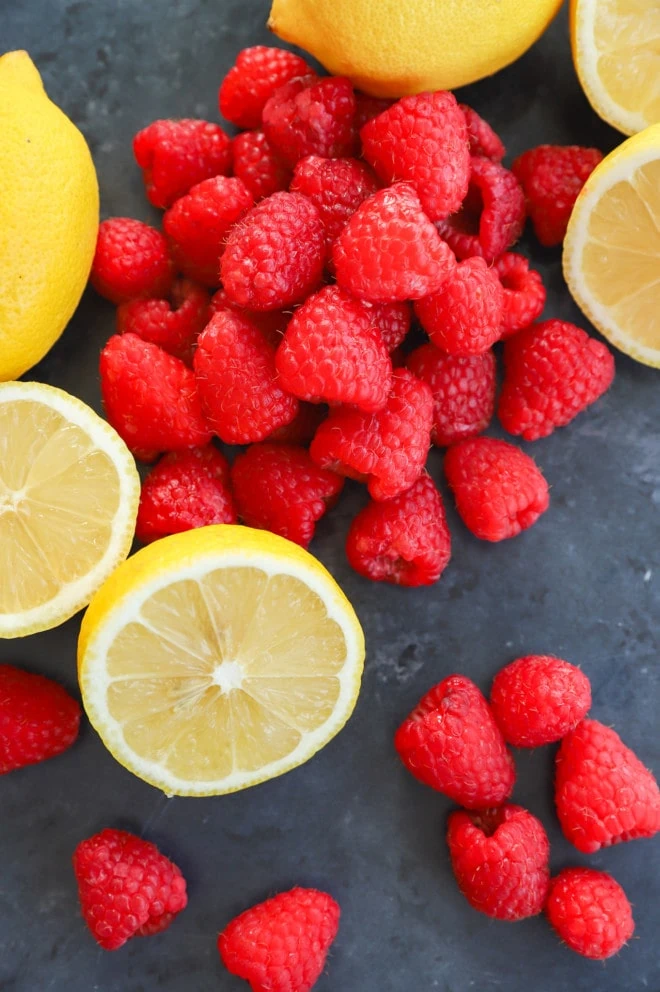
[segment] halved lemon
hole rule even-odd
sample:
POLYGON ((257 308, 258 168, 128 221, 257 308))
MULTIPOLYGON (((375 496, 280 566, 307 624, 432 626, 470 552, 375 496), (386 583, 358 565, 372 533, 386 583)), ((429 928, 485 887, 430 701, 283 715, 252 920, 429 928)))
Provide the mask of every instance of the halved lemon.
POLYGON ((660 161, 660 125, 656 125, 627 140, 606 158, 590 176, 578 199, 572 214, 564 244, 563 264, 565 277, 573 297, 588 318, 614 346, 644 364, 660 368, 660 161))
POLYGON ((221 524, 175 535, 149 545, 119 567, 93 599, 83 619, 79 644, 79 677, 86 713, 111 753, 131 772, 170 795, 212 795, 235 791, 277 776, 308 760, 345 725, 358 697, 364 658, 364 638, 356 613, 332 577, 313 556, 287 540, 264 531, 221 524))
POLYGON ((141 485, 133 457, 115 431, 83 402, 55 387, 35 382, 0 383, 0 560, 3 566, 0 587, 0 638, 19 637, 56 626, 88 604, 93 594, 131 549, 141 485))

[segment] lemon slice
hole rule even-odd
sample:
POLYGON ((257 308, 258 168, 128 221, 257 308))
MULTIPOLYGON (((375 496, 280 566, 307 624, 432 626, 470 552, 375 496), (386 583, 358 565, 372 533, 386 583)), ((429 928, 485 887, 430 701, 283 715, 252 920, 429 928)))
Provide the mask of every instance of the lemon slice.
POLYGON ((578 199, 571 217, 564 245, 564 273, 572 295, 584 313, 610 342, 624 352, 644 364, 660 367, 660 182, 660 125, 656 125, 627 140, 604 160, 590 176, 578 199))
POLYGON ((90 408, 62 390, 36 382, 0 383, 0 560, 3 566, 0 587, 0 638, 16 637, 55 627, 87 604, 96 590, 131 548, 141 485, 134 460, 118 434, 90 408))
POLYGON ((348 600, 319 561, 293 543, 264 531, 222 524, 174 535, 146 547, 121 565, 92 600, 82 623, 78 654, 80 683, 87 715, 110 751, 123 766, 169 795, 208 795, 232 792, 272 778, 308 760, 342 728, 352 711, 359 691, 364 657, 364 640, 360 624, 348 600))
POLYGON ((626 134, 631 135, 660 120, 660 6, 656 0, 572 0, 570 15, 572 48, 575 67, 584 90, 594 110, 611 125, 626 134))

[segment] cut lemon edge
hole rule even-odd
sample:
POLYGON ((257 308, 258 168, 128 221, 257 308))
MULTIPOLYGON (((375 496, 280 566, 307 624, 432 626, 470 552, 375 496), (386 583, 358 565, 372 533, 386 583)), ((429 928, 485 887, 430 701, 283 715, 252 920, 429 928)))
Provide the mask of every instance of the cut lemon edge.
POLYGON ((239 526, 218 525, 174 535, 146 547, 121 565, 94 597, 82 622, 78 654, 79 678, 86 713, 108 749, 126 769, 169 795, 205 796, 233 792, 278 776, 307 761, 339 732, 350 717, 359 693, 365 653, 363 632, 353 608, 331 575, 312 555, 287 540, 267 532, 239 526))

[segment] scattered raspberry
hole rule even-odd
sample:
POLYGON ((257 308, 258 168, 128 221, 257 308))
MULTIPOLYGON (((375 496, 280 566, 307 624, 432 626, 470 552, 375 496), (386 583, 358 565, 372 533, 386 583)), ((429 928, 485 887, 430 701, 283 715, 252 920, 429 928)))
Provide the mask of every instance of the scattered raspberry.
POLYGON ((247 910, 230 922, 218 938, 218 949, 225 967, 232 973, 249 982, 253 992, 310 992, 324 969, 329 949, 336 936, 339 924, 340 908, 332 897, 318 890, 295 887, 247 910))
POLYGON ((470 156, 481 156, 496 162, 501 162, 506 153, 505 147, 500 138, 488 123, 472 108, 464 104, 459 104, 460 108, 464 114, 466 121, 469 143, 470 156))
POLYGON ((199 334, 206 324, 210 315, 210 296, 206 289, 187 279, 178 279, 174 282, 168 299, 157 299, 135 300, 118 307, 116 317, 118 334, 133 333, 145 340, 157 345, 169 353, 189 364, 192 360, 193 348, 199 334))
POLYGON ((291 317, 291 311, 257 311, 247 310, 230 300, 225 291, 221 288, 211 297, 211 316, 218 312, 227 310, 244 315, 259 328, 273 346, 277 347, 280 343, 287 325, 291 317))
POLYGON ((486 429, 492 418, 495 404, 496 380, 496 361, 492 350, 478 356, 464 357, 448 355, 429 343, 421 346, 407 356, 406 364, 410 371, 430 387, 434 402, 434 419, 431 437, 433 443, 441 447, 448 446, 466 438, 476 436, 486 429))
POLYGON ((378 190, 378 182, 368 166, 354 158, 322 158, 316 155, 311 155, 297 162, 290 190, 304 194, 316 205, 325 227, 327 248, 331 249, 334 242, 360 204, 378 190))
POLYGON ((236 304, 253 310, 268 310, 281 309, 302 301, 317 287, 321 280, 325 258, 325 228, 316 207, 305 197, 297 193, 279 192, 258 203, 231 232, 221 262, 221 280, 228 297, 236 304))
POLYGON ((283 391, 278 383, 275 365, 275 348, 258 328, 247 316, 229 311, 219 311, 211 320, 200 336, 194 358, 194 368, 202 403, 209 425, 226 444, 246 444, 265 439, 276 429, 292 421, 298 412, 298 400, 283 391))
POLYGON ((396 732, 394 744, 402 762, 415 778, 448 796, 457 803, 469 809, 478 809, 503 804, 514 789, 515 767, 486 700, 476 685, 469 679, 460 675, 451 675, 434 687, 425 695, 396 732))
POLYGON ((547 918, 559 936, 571 949, 588 958, 599 960, 606 959, 619 952, 632 936, 635 928, 631 905, 623 889, 610 874, 592 869, 575 867, 563 870, 559 875, 552 879, 546 907, 547 918))
POLYGON ((105 830, 81 842, 73 854, 73 868, 78 885, 82 914, 95 939, 105 950, 117 950, 133 937, 151 935, 166 929, 187 905, 186 882, 177 866, 159 852, 155 845, 128 832, 112 829, 105 830))
POLYGON ((279 428, 269 435, 267 441, 273 443, 282 443, 298 445, 309 445, 321 423, 327 415, 327 409, 324 405, 300 402, 297 415, 290 423, 279 428))
POLYGON ((31 673, 7 664, 0 664, 0 775, 56 756, 69 748, 78 737, 81 709, 78 703, 57 683, 45 677, 31 673))
POLYGON ((527 208, 538 239, 543 246, 555 246, 563 241, 572 210, 579 194, 588 178, 604 157, 598 149, 573 146, 561 146, 541 145, 524 153, 513 162, 512 170, 523 187, 527 200, 527 208))
POLYGON ((163 217, 163 229, 169 240, 171 256, 177 268, 190 278, 211 287, 218 286, 220 258, 223 252, 228 233, 234 224, 243 217, 253 205, 252 196, 240 179, 218 176, 199 183, 172 205, 163 217))
POLYGON ((579 668, 561 659, 551 656, 530 655, 517 659, 505 667, 495 676, 490 695, 490 703, 496 720, 507 742, 515 747, 536 747, 559 741, 585 717, 591 706, 591 687, 588 679, 579 668))
POLYGON ((365 201, 355 212, 334 244, 333 259, 338 283, 354 296, 376 302, 389 302, 421 298, 437 291, 455 265, 454 256, 424 213, 418 198, 411 186, 404 183, 398 183, 379 191, 365 201))
POLYGON ((475 257, 461 262, 445 280, 437 292, 416 302, 415 312, 423 327, 436 346, 451 354, 466 356, 483 354, 499 339, 503 310, 504 291, 496 273, 481 258, 475 257))
POLYGON ((348 403, 368 412, 381 409, 387 401, 392 385, 392 365, 379 330, 374 324, 368 306, 350 296, 336 285, 324 287, 310 297, 294 312, 277 353, 276 364, 282 388, 303 400, 333 404, 348 403))
POLYGON ((263 132, 254 130, 241 133, 233 139, 233 167, 234 175, 243 182, 255 202, 265 198, 276 192, 288 189, 292 176, 290 168, 283 163, 268 142, 263 132))
POLYGON ((267 138, 278 154, 292 167, 305 156, 316 155, 329 158, 353 155, 357 145, 357 133, 354 123, 356 108, 355 96, 349 78, 332 76, 320 78, 313 73, 291 80, 279 88, 268 100, 263 111, 263 128, 267 138))
POLYGON ((230 139, 218 125, 201 120, 182 119, 178 120, 157 120, 136 134, 133 140, 133 150, 137 164, 142 168, 148 200, 156 207, 165 209, 203 180, 230 173, 232 160, 230 139))
POLYGON ((407 336, 412 322, 412 311, 409 303, 402 301, 387 303, 364 303, 369 308, 372 321, 378 328, 386 348, 392 354, 403 342, 407 336))
POLYGON ((356 106, 355 127, 358 132, 369 121, 381 114, 390 107, 391 107, 394 101, 392 99, 375 97, 358 91, 355 92, 356 106))
POLYGON ((350 407, 334 408, 320 426, 310 447, 310 453, 314 461, 322 467, 336 471, 345 476, 367 482, 369 493, 377 501, 394 498, 409 489, 421 475, 429 448, 433 409, 432 395, 427 385, 419 381, 408 370, 399 370, 393 379, 392 391, 385 407, 373 415, 350 407))
POLYGON ((480 437, 462 441, 448 449, 445 458, 445 474, 454 494, 458 511, 468 529, 478 538, 494 542, 513 537, 533 525, 549 505, 548 484, 532 458, 511 444, 491 438, 480 437))
POLYGON ((550 846, 545 829, 538 819, 520 806, 509 804, 504 806, 472 812, 459 811, 451 813, 448 820, 447 838, 453 870, 461 891, 473 908, 495 919, 514 921, 536 915, 543 910, 548 891, 550 878, 549 865, 550 846))
POLYGON ((585 719, 564 738, 556 757, 555 799, 559 820, 565 835, 581 852, 590 854, 618 843, 652 836, 660 830, 660 793, 654 776, 624 743, 615 731, 595 720, 585 719))
POLYGON ((307 63, 300 57, 286 50, 267 46, 253 46, 242 50, 220 86, 218 99, 220 112, 225 119, 241 128, 255 128, 260 126, 264 105, 276 90, 291 79, 312 72, 307 63))
POLYGON ((383 182, 390 183, 394 180, 407 180, 413 184, 426 214, 434 221, 442 219, 458 210, 467 193, 470 174, 470 160, 466 120, 453 95, 449 92, 440 91, 405 97, 366 124, 360 132, 365 159, 372 165, 383 182))
POLYGON ((397 497, 383 502, 371 502, 359 512, 351 524, 346 543, 346 551, 349 563, 358 573, 369 579, 407 586, 431 585, 439 579, 451 557, 451 541, 441 497, 429 475, 422 475, 412 487, 397 497))
POLYGON ((102 222, 99 227, 95 254, 90 275, 91 283, 98 293, 117 305, 139 298, 166 296, 171 286, 173 275, 166 239, 160 232, 146 224, 130 218, 115 217, 102 222))
POLYGON ((494 262, 494 270, 497 274, 504 289, 503 315, 501 326, 501 338, 505 339, 527 327, 537 319, 543 311, 546 300, 546 291, 540 274, 529 267, 528 259, 517 253, 506 253, 494 262))

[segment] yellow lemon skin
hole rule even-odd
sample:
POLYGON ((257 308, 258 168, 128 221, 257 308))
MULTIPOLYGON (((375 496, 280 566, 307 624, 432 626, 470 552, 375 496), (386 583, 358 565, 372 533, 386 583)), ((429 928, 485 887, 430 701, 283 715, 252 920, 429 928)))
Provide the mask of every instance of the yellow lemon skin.
POLYGON ((490 75, 519 58, 543 33, 560 8, 563 0, 273 0, 268 26, 280 37, 309 51, 332 74, 348 76, 357 88, 373 96, 394 97, 442 89, 454 89, 490 75))
POLYGON ((3 178, 0 199, 0 382, 16 379, 43 358, 61 334, 72 315, 86 285, 94 253, 99 219, 99 198, 97 178, 90 151, 81 132, 46 95, 38 71, 25 51, 14 51, 0 57, 0 174, 3 178))

